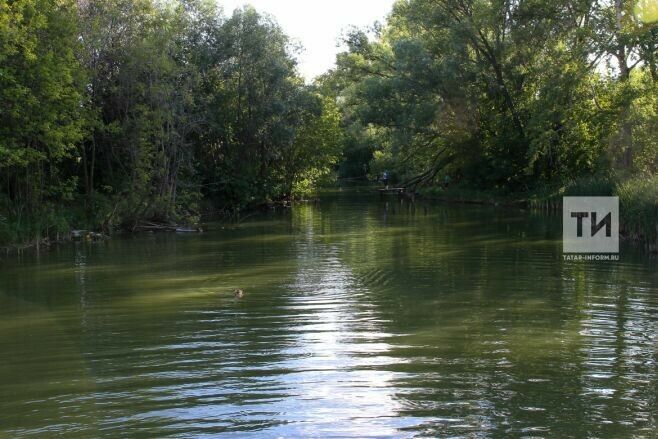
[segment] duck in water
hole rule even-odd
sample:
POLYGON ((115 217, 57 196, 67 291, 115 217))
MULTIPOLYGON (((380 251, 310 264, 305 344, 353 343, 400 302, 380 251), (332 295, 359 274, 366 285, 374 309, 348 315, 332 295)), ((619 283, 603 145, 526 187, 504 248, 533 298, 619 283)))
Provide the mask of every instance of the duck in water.
POLYGON ((244 296, 244 291, 241 289, 235 289, 234 292, 234 297, 237 299, 242 299, 244 296))

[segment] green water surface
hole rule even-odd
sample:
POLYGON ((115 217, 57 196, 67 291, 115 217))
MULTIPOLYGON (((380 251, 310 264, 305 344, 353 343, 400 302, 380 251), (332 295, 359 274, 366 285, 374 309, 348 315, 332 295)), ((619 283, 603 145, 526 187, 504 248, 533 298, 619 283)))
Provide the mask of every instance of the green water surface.
POLYGON ((619 262, 575 262, 562 260, 561 218, 492 207, 400 203, 395 197, 384 201, 370 194, 339 193, 326 196, 319 205, 302 205, 285 212, 270 212, 232 225, 208 224, 209 231, 200 235, 147 234, 95 244, 79 243, 61 246, 42 254, 0 259, 0 436, 143 437, 213 437, 221 433, 243 437, 420 436, 447 437, 656 437, 658 409, 657 337, 658 321, 658 266, 655 258, 625 247, 619 262), (246 297, 235 301, 232 290, 243 287, 246 297))

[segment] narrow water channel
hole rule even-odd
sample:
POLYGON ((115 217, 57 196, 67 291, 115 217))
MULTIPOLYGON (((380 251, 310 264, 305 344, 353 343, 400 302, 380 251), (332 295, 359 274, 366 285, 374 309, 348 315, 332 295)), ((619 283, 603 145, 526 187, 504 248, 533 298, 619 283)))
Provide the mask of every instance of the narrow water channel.
POLYGON ((0 436, 44 436, 61 433, 95 436, 199 436, 225 433, 259 436, 539 436, 656 437, 658 407, 658 264, 654 258, 625 247, 619 262, 575 262, 562 260, 561 219, 516 210, 437 204, 404 205, 394 198, 384 202, 369 194, 328 194, 319 205, 302 205, 285 212, 273 212, 231 225, 210 224, 204 235, 143 235, 95 244, 80 243, 61 246, 39 256, 1 257, 0 271, 0 436), (244 288, 246 297, 237 301, 232 294, 234 288, 244 288))

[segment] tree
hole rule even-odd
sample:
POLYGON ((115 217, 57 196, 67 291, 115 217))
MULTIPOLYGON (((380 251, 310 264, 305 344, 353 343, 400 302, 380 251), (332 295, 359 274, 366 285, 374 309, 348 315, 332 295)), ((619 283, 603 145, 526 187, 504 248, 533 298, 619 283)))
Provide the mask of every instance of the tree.
MULTIPOLYGON (((519 191, 544 182, 566 181, 584 173, 611 172, 610 158, 622 161, 629 170, 639 169, 633 160, 634 143, 643 138, 643 151, 652 150, 643 134, 633 132, 640 120, 645 128, 653 126, 636 111, 641 100, 645 115, 652 114, 640 92, 648 89, 631 79, 633 71, 652 72, 655 24, 639 24, 630 12, 630 2, 555 1, 514 2, 483 0, 412 0, 397 3, 386 26, 369 36, 362 32, 353 32, 346 38, 347 52, 338 56, 338 73, 345 83, 339 95, 346 101, 342 111, 352 127, 370 135, 380 150, 374 156, 396 166, 398 174, 417 175, 408 182, 430 184, 440 171, 465 177, 470 184, 519 191), (605 74, 602 67, 616 60, 617 69, 605 74), (612 157, 607 150, 607 145, 614 145, 612 157)), ((644 152, 642 168, 648 165, 649 156, 644 152)))
POLYGON ((316 94, 311 94, 307 92, 305 98, 310 101, 304 106, 300 105, 301 112, 297 125, 298 126, 295 138, 288 148, 283 149, 282 164, 285 191, 284 195, 288 198, 306 195, 315 188, 322 179, 330 175, 339 158, 342 136, 340 111, 331 97, 322 97, 316 94))
POLYGON ((18 222, 31 221, 39 224, 33 227, 47 229, 52 225, 52 215, 58 199, 70 199, 74 190, 75 177, 63 174, 63 164, 73 157, 76 144, 85 136, 83 120, 78 112, 82 102, 82 71, 74 56, 77 43, 76 12, 75 3, 67 0, 1 0, 0 5, 0 127, 0 206, 18 222))

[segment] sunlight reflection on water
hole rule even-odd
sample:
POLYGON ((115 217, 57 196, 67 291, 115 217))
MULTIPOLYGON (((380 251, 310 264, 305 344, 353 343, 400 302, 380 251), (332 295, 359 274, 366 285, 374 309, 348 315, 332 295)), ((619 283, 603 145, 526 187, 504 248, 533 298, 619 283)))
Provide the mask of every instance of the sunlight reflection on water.
POLYGON ((100 244, 63 246, 38 259, 6 260, 0 269, 0 431, 10 436, 68 434, 119 436, 127 428, 136 435, 204 436, 221 433, 259 436, 550 436, 651 437, 656 431, 658 288, 656 261, 627 249, 620 263, 579 263, 562 261, 558 225, 553 218, 513 211, 454 206, 412 206, 343 196, 318 206, 300 206, 285 214, 274 214, 199 236, 143 236, 100 244), (235 300, 232 289, 245 288, 245 299, 235 300))

